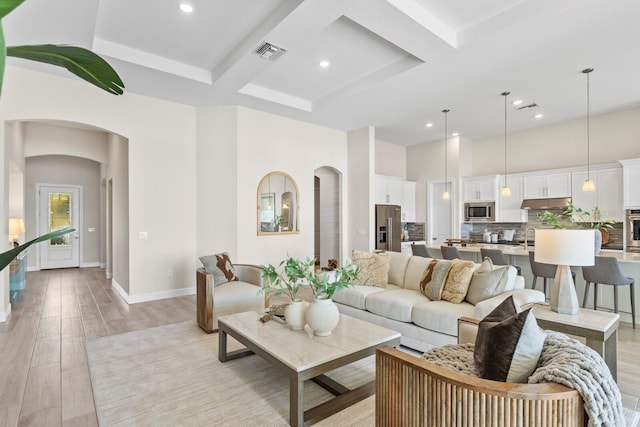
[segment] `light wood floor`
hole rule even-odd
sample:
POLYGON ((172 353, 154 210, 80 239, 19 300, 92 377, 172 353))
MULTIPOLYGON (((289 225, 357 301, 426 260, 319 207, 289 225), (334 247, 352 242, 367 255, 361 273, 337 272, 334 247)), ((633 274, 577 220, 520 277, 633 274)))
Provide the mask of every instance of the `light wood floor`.
MULTIPOLYGON (((0 426, 96 426, 97 422, 84 344, 85 339, 116 334, 195 319, 195 295, 132 305, 127 305, 111 288, 109 280, 104 279, 104 270, 96 268, 53 270, 27 273, 27 286, 19 302, 15 304, 9 320, 0 327, 0 426)), ((640 329, 634 330, 624 323, 619 330, 619 383, 625 407, 640 409, 640 329)))

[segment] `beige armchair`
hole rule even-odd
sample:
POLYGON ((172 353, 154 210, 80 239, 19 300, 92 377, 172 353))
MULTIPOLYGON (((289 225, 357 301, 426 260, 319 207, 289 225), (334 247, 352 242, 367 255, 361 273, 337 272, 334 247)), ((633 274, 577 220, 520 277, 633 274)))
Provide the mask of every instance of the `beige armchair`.
POLYGON ((200 267, 196 272, 197 286, 197 321, 199 326, 208 333, 217 332, 218 328, 217 320, 219 316, 246 311, 254 311, 261 310, 266 307, 266 296, 258 291, 262 288, 261 270, 259 266, 244 264, 233 264, 238 280, 214 286, 213 276, 200 267))

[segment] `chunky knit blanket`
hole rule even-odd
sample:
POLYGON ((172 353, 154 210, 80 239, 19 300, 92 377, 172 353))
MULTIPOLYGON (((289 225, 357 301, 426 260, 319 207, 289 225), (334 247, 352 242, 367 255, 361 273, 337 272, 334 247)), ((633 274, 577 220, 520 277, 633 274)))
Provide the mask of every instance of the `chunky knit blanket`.
MULTIPOLYGON (((529 378, 528 383, 555 382, 577 390, 582 396, 586 412, 589 418, 589 426, 598 427, 619 427, 625 425, 620 392, 603 359, 595 351, 581 343, 563 334, 551 331, 546 331, 547 335, 537 367, 533 374, 529 378)), ((449 345, 429 350, 422 357, 438 365, 467 375, 478 376, 473 363, 474 344, 462 344, 458 345, 449 345)))

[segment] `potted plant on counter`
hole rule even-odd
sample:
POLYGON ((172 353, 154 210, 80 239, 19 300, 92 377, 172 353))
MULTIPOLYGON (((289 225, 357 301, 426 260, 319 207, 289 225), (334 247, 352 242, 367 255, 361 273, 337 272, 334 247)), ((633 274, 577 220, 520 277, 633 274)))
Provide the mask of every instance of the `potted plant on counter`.
POLYGON ((618 221, 611 219, 602 219, 602 214, 600 209, 596 206, 590 211, 586 211, 578 207, 576 207, 570 202, 567 207, 561 214, 545 211, 537 217, 553 229, 580 228, 591 228, 600 232, 595 232, 595 251, 596 255, 600 252, 601 246, 609 241, 609 231, 618 221))
POLYGON ((317 336, 328 336, 338 323, 339 317, 339 312, 332 300, 333 295, 338 291, 354 284, 359 278, 359 267, 348 260, 345 266, 327 272, 315 273, 315 259, 311 258, 300 260, 289 256, 280 263, 278 269, 271 264, 262 268, 262 277, 265 284, 261 291, 278 295, 286 295, 292 301, 285 310, 285 318, 292 329, 301 331, 306 321, 317 336), (312 289, 314 300, 307 308, 306 303, 298 296, 301 286, 308 286, 312 289))

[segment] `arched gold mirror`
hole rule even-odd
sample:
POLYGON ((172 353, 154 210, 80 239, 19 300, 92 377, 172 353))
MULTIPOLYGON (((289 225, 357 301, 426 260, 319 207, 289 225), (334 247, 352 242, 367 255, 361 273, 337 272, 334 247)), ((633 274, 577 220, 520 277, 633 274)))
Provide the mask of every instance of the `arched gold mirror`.
POLYGON ((268 174, 263 177, 259 184, 257 194, 257 235, 290 234, 299 233, 299 193, 297 184, 289 175, 283 172, 276 171, 268 174))

